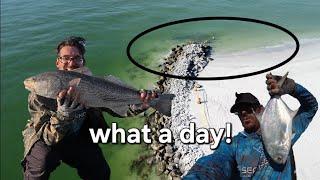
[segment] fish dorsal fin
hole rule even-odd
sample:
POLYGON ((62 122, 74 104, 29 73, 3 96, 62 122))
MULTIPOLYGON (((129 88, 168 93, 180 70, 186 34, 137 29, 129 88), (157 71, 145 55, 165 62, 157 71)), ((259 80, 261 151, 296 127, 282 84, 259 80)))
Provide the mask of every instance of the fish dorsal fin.
POLYGON ((76 72, 87 75, 91 76, 92 74, 92 72, 88 69, 90 68, 84 67, 79 67, 81 68, 77 68, 70 71, 76 72))
POLYGON ((285 81, 287 77, 289 72, 285 72, 287 73, 283 76, 282 77, 278 82, 279 87, 281 88, 281 87, 285 81))
POLYGON ((71 79, 73 80, 69 81, 69 86, 77 87, 79 84, 81 80, 81 78, 74 78, 76 79, 71 79))
POLYGON ((122 86, 132 89, 136 89, 131 86, 125 83, 118 78, 114 76, 110 75, 107 75, 102 78, 106 80, 122 86))

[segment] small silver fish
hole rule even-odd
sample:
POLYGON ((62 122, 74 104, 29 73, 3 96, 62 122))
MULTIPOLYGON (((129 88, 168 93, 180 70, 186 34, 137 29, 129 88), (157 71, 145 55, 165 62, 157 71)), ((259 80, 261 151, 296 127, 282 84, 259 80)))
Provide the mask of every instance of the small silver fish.
MULTIPOLYGON (((88 107, 108 108, 121 115, 124 115, 128 109, 128 105, 135 104, 141 104, 140 94, 138 90, 125 84, 118 79, 112 76, 109 76, 102 78, 86 75, 81 73, 86 70, 79 69, 78 72, 72 71, 63 71, 59 70, 52 72, 47 72, 25 79, 24 84, 26 89, 39 95, 47 98, 56 99, 58 94, 61 90, 66 89, 71 86, 75 86, 79 94, 79 101, 88 107)), ((174 94, 160 94, 158 98, 154 99, 149 102, 150 106, 156 109, 161 113, 168 116, 171 116, 171 102, 174 97, 174 94)))
MULTIPOLYGON (((270 100, 269 100, 267 104, 260 120, 260 126, 264 145, 267 152, 269 154, 273 161, 279 164, 285 164, 291 147, 292 131, 292 120, 298 111, 292 111, 287 105, 281 98, 280 96, 272 96, 270 100)), ((288 73, 278 82, 281 87, 288 73)))

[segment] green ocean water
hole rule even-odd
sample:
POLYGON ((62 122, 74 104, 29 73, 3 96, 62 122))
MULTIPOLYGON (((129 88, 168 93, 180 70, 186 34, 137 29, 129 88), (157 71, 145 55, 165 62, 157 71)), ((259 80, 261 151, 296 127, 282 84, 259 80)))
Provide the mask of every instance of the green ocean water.
MULTIPOLYGON (((1 4, 1 179, 22 179, 22 170, 20 164, 23 154, 23 148, 21 132, 29 117, 27 110, 27 92, 23 86, 23 80, 27 77, 41 72, 55 69, 55 45, 65 37, 71 35, 79 35, 87 38, 87 65, 96 75, 113 74, 138 88, 152 88, 156 76, 145 72, 131 64, 126 55, 126 46, 133 37, 144 30, 162 23, 187 18, 206 16, 236 16, 259 19, 281 25, 291 31, 300 39, 320 38, 320 25, 319 21, 320 13, 320 2, 316 0, 308 0, 301 2, 293 2, 286 0, 279 2, 274 0, 268 1, 242 1, 238 0, 200 1, 191 0, 179 1, 144 1, 140 0, 132 1, 119 0, 101 1, 67 1, 3 0, 1 4)), ((150 67, 156 67, 158 58, 168 53, 172 46, 192 40, 200 41, 209 39, 218 52, 238 51, 263 46, 267 46, 290 41, 287 35, 274 29, 263 26, 237 22, 197 22, 168 27, 149 34, 138 41, 132 49, 133 56, 140 62, 150 67)), ((130 172, 129 167, 132 160, 145 151, 142 145, 101 145, 112 171, 112 179, 140 179, 134 172, 130 172)), ((107 122, 118 122, 121 128, 140 127, 144 124, 141 118, 118 119, 106 115, 107 122)), ((76 171, 62 164, 52 175, 52 179, 78 179, 76 171)))

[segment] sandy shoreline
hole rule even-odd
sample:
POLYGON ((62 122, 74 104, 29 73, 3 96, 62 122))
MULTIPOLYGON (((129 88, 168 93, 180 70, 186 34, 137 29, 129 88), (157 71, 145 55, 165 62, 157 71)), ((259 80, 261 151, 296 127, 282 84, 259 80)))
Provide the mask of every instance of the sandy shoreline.
MULTIPOLYGON (((265 81, 265 74, 258 75, 245 78, 219 81, 197 81, 203 87, 201 92, 192 92, 191 100, 189 103, 191 115, 195 117, 193 121, 198 123, 199 127, 204 126, 208 126, 211 128, 224 128, 226 122, 231 122, 233 126, 233 136, 243 130, 238 117, 230 113, 229 111, 235 100, 235 92, 250 92, 256 96, 264 106, 269 99, 269 96, 266 90, 265 81), (200 104, 195 103, 197 95, 206 101, 200 104)), ((280 58, 282 60, 291 55, 294 50, 291 45, 280 45, 278 46, 270 47, 253 50, 227 54, 213 54, 214 61, 210 62, 206 68, 198 75, 202 77, 215 76, 224 76, 250 72, 269 67, 278 63, 280 58)), ((294 59, 285 65, 272 71, 272 73, 282 75, 289 70, 289 77, 305 87, 319 100, 320 96, 319 92, 320 84, 317 79, 320 75, 320 38, 313 40, 305 40, 301 42, 300 51, 294 59)), ((320 145, 316 142, 320 141, 316 128, 320 126, 320 117, 318 112, 305 132, 294 146, 294 152, 296 160, 297 173, 298 179, 309 179, 317 177, 320 178, 320 174, 318 170, 320 167, 320 156, 314 156, 320 149, 320 145), (304 150, 308 149, 308 154, 304 150)), ((296 100, 288 96, 283 97, 291 109, 296 109, 300 106, 296 100)), ((206 154, 211 153, 205 146, 203 150, 206 154)))

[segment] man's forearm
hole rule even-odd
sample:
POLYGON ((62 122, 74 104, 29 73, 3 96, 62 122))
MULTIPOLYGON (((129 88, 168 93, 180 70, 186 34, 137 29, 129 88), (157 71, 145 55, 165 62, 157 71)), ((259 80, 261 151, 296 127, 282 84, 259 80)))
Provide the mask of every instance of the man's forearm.
POLYGON ((298 100, 301 105, 301 106, 299 109, 299 111, 307 111, 311 114, 310 115, 314 116, 316 112, 318 109, 318 103, 315 97, 305 88, 299 84, 296 84, 295 91, 293 95, 294 97, 298 99, 298 100))
POLYGON ((302 86, 296 83, 295 92, 293 95, 296 99, 297 98, 301 105, 299 108, 297 113, 293 120, 292 124, 294 133, 294 136, 292 142, 295 143, 301 135, 306 129, 312 120, 316 113, 318 109, 318 103, 315 97, 306 89, 302 86))
POLYGON ((38 96, 34 94, 30 94, 29 97, 28 104, 28 108, 30 115, 32 123, 32 127, 29 128, 34 128, 35 131, 38 137, 43 139, 47 145, 52 145, 58 143, 65 135, 68 132, 69 128, 69 124, 63 122, 71 122, 69 121, 62 121, 58 118, 56 113, 47 109, 43 102, 39 100, 38 96))

